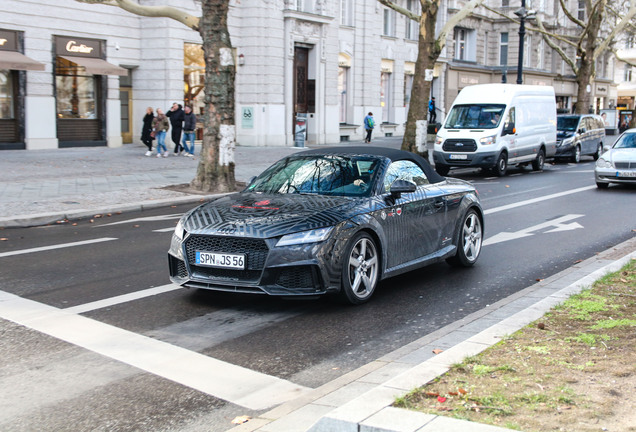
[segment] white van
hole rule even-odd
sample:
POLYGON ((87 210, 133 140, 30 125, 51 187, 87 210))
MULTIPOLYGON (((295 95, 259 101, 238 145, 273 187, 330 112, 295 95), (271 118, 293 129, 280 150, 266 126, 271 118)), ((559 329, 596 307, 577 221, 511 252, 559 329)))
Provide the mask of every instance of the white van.
POLYGON ((531 163, 534 170, 542 170, 546 158, 555 157, 557 136, 556 101, 553 87, 509 84, 484 84, 470 86, 461 90, 437 135, 433 154, 436 171, 442 175, 447 175, 451 167, 478 167, 492 170, 498 176, 504 176, 509 165, 526 165, 531 163))

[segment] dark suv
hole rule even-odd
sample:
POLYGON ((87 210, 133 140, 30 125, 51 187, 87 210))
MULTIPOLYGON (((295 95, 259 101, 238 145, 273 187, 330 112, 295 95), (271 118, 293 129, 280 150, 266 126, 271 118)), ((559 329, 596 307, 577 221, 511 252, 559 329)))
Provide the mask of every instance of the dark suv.
POLYGON ((603 151, 603 140, 605 136, 605 127, 601 116, 590 114, 557 115, 557 146, 555 158, 560 159, 568 159, 575 163, 579 162, 582 155, 592 155, 595 161, 598 159, 603 151))

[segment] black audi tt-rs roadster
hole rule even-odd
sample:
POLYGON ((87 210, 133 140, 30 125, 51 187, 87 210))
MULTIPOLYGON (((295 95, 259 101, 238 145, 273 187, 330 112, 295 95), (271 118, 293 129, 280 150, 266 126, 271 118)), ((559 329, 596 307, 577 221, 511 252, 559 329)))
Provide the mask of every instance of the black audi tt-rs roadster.
POLYGON ((253 179, 243 192, 220 196, 187 212, 177 224, 169 250, 170 278, 174 283, 189 287, 233 292, 267 294, 275 296, 310 296, 333 294, 352 304, 361 304, 370 299, 380 280, 443 260, 453 265, 472 266, 477 260, 481 250, 484 226, 483 213, 476 189, 466 181, 439 176, 423 158, 410 152, 376 147, 332 147, 300 152, 282 159, 253 179))

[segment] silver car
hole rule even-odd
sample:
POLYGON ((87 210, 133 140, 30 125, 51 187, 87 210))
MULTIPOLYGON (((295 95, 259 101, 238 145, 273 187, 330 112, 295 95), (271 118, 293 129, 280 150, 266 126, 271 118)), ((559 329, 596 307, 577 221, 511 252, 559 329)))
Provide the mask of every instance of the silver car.
POLYGON ((619 183, 636 184, 636 128, 632 128, 624 132, 607 152, 603 153, 596 163, 595 170, 595 179, 597 187, 603 189, 607 188, 610 183, 619 183))

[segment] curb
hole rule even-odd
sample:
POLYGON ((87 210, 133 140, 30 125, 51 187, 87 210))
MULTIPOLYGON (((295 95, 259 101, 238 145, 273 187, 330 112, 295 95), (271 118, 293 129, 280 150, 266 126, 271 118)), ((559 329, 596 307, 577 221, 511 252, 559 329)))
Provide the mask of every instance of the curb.
POLYGON ((447 372, 453 365, 481 352, 542 316, 553 307, 593 284, 597 279, 620 268, 631 259, 636 259, 636 236, 622 243, 573 266, 463 318, 315 389, 302 397, 279 406, 242 425, 232 428, 227 432, 283 432, 298 431, 321 432, 448 432, 468 430, 478 432, 501 432, 509 430, 500 427, 465 421, 391 407, 395 400, 447 372), (440 354, 434 355, 431 350, 437 347, 445 350, 440 354))
POLYGON ((114 213, 121 213, 141 211, 181 204, 197 203, 203 200, 208 200, 212 198, 224 194, 213 194, 209 195, 191 195, 183 197, 167 198, 163 199, 143 201, 130 204, 114 204, 107 207, 88 209, 80 209, 64 212, 65 211, 36 214, 20 215, 0 218, 0 228, 23 228, 53 224, 58 222, 67 220, 71 221, 80 219, 93 217, 97 214, 114 213))

